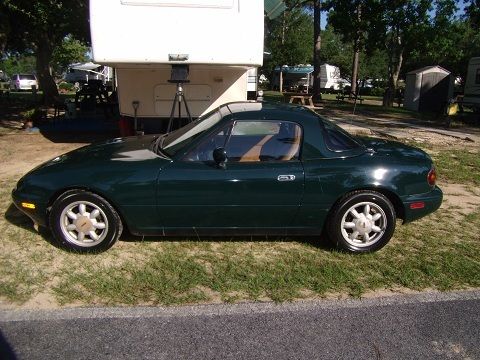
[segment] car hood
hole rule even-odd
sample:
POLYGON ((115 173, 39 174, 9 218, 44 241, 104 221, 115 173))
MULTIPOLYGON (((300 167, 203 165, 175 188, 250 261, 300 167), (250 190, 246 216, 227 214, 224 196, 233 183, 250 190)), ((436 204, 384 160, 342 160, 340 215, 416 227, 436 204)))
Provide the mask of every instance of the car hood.
POLYGON ((91 167, 94 165, 98 166, 103 163, 116 164, 127 162, 142 162, 161 159, 170 160, 162 154, 157 154, 151 150, 152 141, 157 137, 153 135, 148 136, 143 136, 120 138, 111 139, 106 141, 91 144, 59 156, 33 169, 30 173, 34 172, 38 173, 44 170, 60 167, 65 169, 72 166, 79 168, 84 166, 91 167))
POLYGON ((122 138, 117 138, 83 147, 66 154, 65 155, 70 158, 75 158, 75 160, 79 160, 79 158, 92 158, 116 161, 142 161, 157 158, 160 156, 150 150, 152 142, 156 137, 152 135, 148 136, 142 136, 122 138))
POLYGON ((366 148, 373 149, 375 153, 375 156, 383 156, 392 158, 396 158, 406 160, 417 161, 422 160, 431 161, 429 155, 422 150, 399 142, 381 139, 361 137, 360 139, 366 148))

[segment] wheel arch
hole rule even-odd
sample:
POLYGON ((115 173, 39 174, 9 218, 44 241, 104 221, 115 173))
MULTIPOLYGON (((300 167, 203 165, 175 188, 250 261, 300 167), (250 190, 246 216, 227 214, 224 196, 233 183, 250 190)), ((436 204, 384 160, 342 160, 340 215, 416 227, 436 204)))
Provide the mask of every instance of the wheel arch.
POLYGON ((358 188, 354 188, 338 197, 334 203, 331 207, 329 211, 329 216, 335 208, 337 204, 349 194, 360 191, 371 191, 379 193, 385 196, 392 204, 395 211, 396 217, 403 220, 405 219, 405 209, 403 204, 399 196, 394 192, 390 190, 385 188, 381 188, 373 186, 365 186, 358 188))
POLYGON ((64 188, 55 192, 50 198, 47 206, 46 221, 47 226, 49 226, 49 215, 51 208, 56 200, 61 196, 67 192, 80 191, 84 191, 92 193, 97 195, 101 197, 110 204, 117 213, 121 220, 122 224, 124 230, 130 231, 128 224, 125 219, 125 217, 118 205, 102 192, 88 187, 76 186, 64 188))

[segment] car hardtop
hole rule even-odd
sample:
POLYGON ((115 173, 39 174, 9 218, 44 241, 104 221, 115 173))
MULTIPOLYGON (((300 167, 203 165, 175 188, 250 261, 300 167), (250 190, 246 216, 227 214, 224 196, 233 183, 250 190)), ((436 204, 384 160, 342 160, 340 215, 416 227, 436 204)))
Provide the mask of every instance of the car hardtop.
POLYGON ((337 126, 329 122, 311 110, 302 106, 288 104, 250 101, 251 102, 234 102, 223 104, 205 116, 207 117, 214 112, 218 112, 222 115, 222 119, 201 136, 194 140, 183 149, 171 157, 172 159, 181 160, 188 151, 188 149, 192 149, 202 142, 205 136, 209 136, 230 122, 239 121, 274 121, 295 122, 301 127, 303 132, 302 140, 301 161, 310 160, 336 158, 343 158, 362 155, 366 150, 363 143, 337 126), (339 132, 351 140, 350 142, 355 144, 355 148, 337 149, 333 150, 326 145, 325 138, 328 128, 333 128, 334 131, 339 132))
POLYGON ((318 120, 319 116, 310 110, 302 106, 289 104, 265 102, 233 102, 222 105, 219 109, 226 107, 231 114, 224 117, 224 120, 266 120, 291 121, 300 123, 307 121, 318 120))

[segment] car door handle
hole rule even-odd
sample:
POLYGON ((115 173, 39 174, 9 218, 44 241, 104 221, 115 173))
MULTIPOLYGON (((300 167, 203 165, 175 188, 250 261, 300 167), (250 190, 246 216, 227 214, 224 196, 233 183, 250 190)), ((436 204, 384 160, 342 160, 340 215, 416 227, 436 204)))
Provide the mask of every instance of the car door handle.
POLYGON ((278 181, 294 181, 295 179, 295 175, 279 175, 277 178, 278 181))

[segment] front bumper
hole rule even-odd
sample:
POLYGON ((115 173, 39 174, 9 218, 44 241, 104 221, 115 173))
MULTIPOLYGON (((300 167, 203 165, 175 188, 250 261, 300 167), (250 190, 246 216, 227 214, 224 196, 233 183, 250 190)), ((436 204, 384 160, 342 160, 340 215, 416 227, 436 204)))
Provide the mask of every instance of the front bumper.
POLYGON ((42 202, 37 199, 33 198, 27 194, 24 194, 15 189, 12 192, 12 198, 13 202, 18 209, 32 219, 33 222, 41 226, 47 226, 47 204, 42 202), (36 204, 34 209, 23 207, 21 203, 26 203, 36 204))
POLYGON ((443 193, 439 187, 435 186, 435 188, 430 192, 422 194, 411 195, 401 199, 404 206, 405 215, 404 213, 404 224, 418 219, 436 211, 440 206, 442 202, 443 198, 443 193), (412 209, 410 206, 423 203, 424 207, 412 209))

